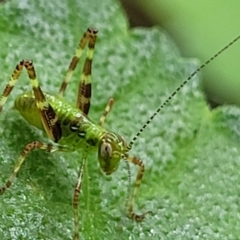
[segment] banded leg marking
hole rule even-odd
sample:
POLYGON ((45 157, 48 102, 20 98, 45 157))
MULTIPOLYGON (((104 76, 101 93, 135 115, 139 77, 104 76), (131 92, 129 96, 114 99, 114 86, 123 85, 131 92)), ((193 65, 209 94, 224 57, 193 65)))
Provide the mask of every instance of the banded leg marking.
POLYGON ((91 95, 91 75, 92 61, 94 49, 97 37, 97 30, 93 28, 89 28, 87 31, 88 35, 88 47, 86 55, 86 57, 84 65, 80 79, 80 81, 78 89, 78 94, 77 98, 76 107, 80 109, 83 113, 87 115, 89 111, 90 107, 91 95))
POLYGON ((80 58, 81 58, 83 51, 89 39, 89 30, 87 30, 84 34, 82 38, 81 38, 78 46, 76 50, 75 54, 70 63, 66 74, 64 78, 59 91, 59 95, 62 96, 63 96, 64 93, 67 87, 67 86, 71 79, 74 71, 78 63, 80 58))
POLYGON ((23 67, 25 67, 27 71, 33 90, 35 98, 37 109, 38 107, 39 111, 44 128, 47 134, 50 138, 56 142, 60 139, 62 134, 60 124, 58 120, 57 116, 55 112, 51 106, 47 101, 39 85, 39 83, 36 77, 36 74, 33 63, 31 60, 21 60, 17 65, 0 99, 0 112, 1 112, 5 103, 17 81, 22 71, 23 67))
POLYGON ((146 214, 153 213, 150 211, 148 211, 142 214, 138 214, 134 213, 133 208, 137 194, 137 192, 140 186, 143 176, 145 169, 143 162, 139 159, 135 157, 127 155, 125 157, 127 161, 128 161, 139 167, 136 179, 135 184, 133 191, 132 196, 129 196, 128 211, 128 216, 132 219, 138 221, 142 221, 145 217, 146 214))
POLYGON ((79 198, 81 187, 83 175, 85 163, 86 163, 86 158, 84 157, 80 167, 79 170, 77 182, 75 186, 73 199, 73 203, 74 219, 74 240, 79 240, 79 214, 78 212, 79 198))
POLYGON ((106 107, 105 108, 105 109, 98 123, 98 125, 103 126, 104 122, 105 124, 106 118, 108 114, 111 110, 114 102, 114 99, 112 98, 110 98, 106 107))
POLYGON ((3 194, 11 185, 20 169, 28 154, 34 149, 41 149, 45 150, 49 152, 60 151, 64 150, 65 147, 57 146, 50 144, 46 144, 38 141, 34 141, 28 144, 27 144, 19 157, 12 173, 3 187, 0 188, 0 194, 3 194))

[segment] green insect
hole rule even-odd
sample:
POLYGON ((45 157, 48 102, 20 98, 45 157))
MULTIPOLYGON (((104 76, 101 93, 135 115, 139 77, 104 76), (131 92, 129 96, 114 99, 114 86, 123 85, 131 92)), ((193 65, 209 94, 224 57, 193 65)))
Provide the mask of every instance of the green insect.
POLYGON ((33 141, 27 144, 21 153, 14 168, 12 173, 3 187, 0 188, 0 194, 3 194, 11 185, 28 154, 34 149, 41 149, 51 153, 57 151, 71 152, 82 148, 82 161, 79 170, 73 196, 74 222, 74 234, 73 239, 79 239, 79 212, 78 208, 79 202, 79 197, 84 169, 89 151, 93 150, 98 152, 98 160, 101 168, 107 175, 112 173, 117 170, 120 160, 122 159, 137 166, 138 170, 133 191, 129 191, 129 197, 127 209, 128 216, 133 220, 142 221, 150 211, 146 211, 141 214, 136 214, 133 209, 138 190, 141 184, 145 168, 143 162, 137 157, 129 155, 132 146, 139 136, 155 117, 167 104, 178 91, 198 72, 210 62, 234 43, 240 39, 240 35, 202 65, 185 80, 166 100, 149 118, 131 141, 128 144, 123 137, 113 132, 107 131, 103 126, 107 116, 111 109, 114 99, 110 99, 97 125, 88 118, 91 99, 91 73, 93 54, 97 36, 97 30, 93 28, 89 28, 84 34, 72 59, 59 91, 59 94, 55 96, 43 92, 39 85, 32 60, 23 60, 18 63, 0 99, 0 113, 6 101, 17 81, 23 69, 26 68, 32 88, 31 92, 24 93, 18 96, 15 101, 14 106, 27 121, 32 125, 46 132, 52 143, 45 143, 38 141, 33 141), (63 95, 82 54, 87 45, 86 57, 82 72, 78 89, 78 94, 75 108, 63 99, 63 95))

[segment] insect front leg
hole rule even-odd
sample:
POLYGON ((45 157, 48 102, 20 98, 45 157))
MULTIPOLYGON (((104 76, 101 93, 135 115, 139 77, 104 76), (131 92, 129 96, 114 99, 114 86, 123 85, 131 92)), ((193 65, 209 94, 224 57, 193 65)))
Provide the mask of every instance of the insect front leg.
POLYGON ((153 213, 150 211, 148 211, 142 214, 138 214, 134 213, 133 208, 137 193, 138 190, 141 184, 141 183, 145 169, 145 167, 142 161, 136 157, 135 157, 127 155, 125 156, 127 161, 130 162, 139 167, 136 179, 135 184, 132 195, 127 198, 129 198, 128 209, 128 216, 134 220, 138 221, 142 221, 144 219, 146 214, 153 213))

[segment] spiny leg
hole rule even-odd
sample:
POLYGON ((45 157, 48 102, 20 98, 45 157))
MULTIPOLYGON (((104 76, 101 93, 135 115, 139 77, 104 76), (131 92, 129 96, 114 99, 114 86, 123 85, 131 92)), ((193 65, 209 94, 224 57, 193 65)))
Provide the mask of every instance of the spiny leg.
POLYGON ((106 107, 105 108, 105 109, 98 123, 98 125, 103 126, 103 125, 105 122, 106 118, 108 114, 111 110, 112 106, 114 102, 114 99, 112 98, 110 98, 106 107))
POLYGON ((151 211, 148 211, 142 214, 137 214, 133 212, 133 206, 136 198, 137 192, 141 184, 141 183, 145 169, 143 162, 139 159, 135 157, 127 155, 125 155, 126 160, 130 162, 139 167, 136 179, 135 184, 133 191, 132 196, 129 196, 128 211, 128 216, 134 220, 138 221, 142 221, 144 219, 145 215, 151 213, 151 211))
POLYGON ((34 63, 30 60, 21 60, 17 65, 0 99, 0 112, 1 112, 5 103, 17 81, 22 71, 23 67, 25 67, 27 71, 33 90, 37 107, 39 111, 43 125, 47 134, 50 138, 56 142, 61 138, 61 129, 60 124, 55 112, 51 106, 47 101, 39 85, 38 81, 36 77, 36 73, 33 64, 34 63))
POLYGON ((67 86, 71 79, 74 71, 78 63, 80 58, 81 58, 83 51, 89 39, 89 34, 91 34, 91 28, 89 28, 84 34, 82 38, 81 38, 78 46, 76 50, 75 54, 70 63, 66 74, 64 78, 59 91, 59 95, 62 96, 63 96, 64 93, 67 87, 67 86))
POLYGON ((60 151, 68 151, 68 149, 66 149, 66 147, 49 144, 47 144, 37 141, 33 141, 25 146, 25 147, 17 161, 17 162, 12 173, 3 187, 0 188, 0 194, 3 194, 11 185, 16 176, 20 169, 24 161, 29 153, 34 149, 41 149, 45 150, 49 152, 60 151))
POLYGON ((78 89, 78 95, 76 105, 77 109, 78 107, 86 116, 88 113, 90 108, 91 94, 91 75, 92 61, 94 49, 97 37, 97 30, 93 28, 89 28, 87 32, 88 32, 88 47, 86 55, 86 57, 84 65, 80 79, 80 81, 78 89))

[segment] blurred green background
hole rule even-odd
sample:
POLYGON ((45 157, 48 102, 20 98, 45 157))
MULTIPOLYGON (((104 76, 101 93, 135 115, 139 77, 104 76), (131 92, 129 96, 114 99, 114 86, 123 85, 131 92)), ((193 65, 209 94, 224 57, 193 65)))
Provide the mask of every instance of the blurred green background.
MULTIPOLYGON (((159 25, 163 27, 178 45, 183 56, 192 57, 197 57, 203 62, 235 37, 240 34, 240 1, 236 0, 231 0, 227 1, 221 0, 205 0, 183 1, 173 0, 169 1, 159 0, 150 0, 152 1, 139 0, 135 1, 121 0, 122 4, 125 9, 131 26, 148 26, 159 25)), ((240 42, 231 49, 229 49, 223 55, 208 67, 203 70, 202 86, 209 100, 218 104, 229 103, 240 105, 240 96, 239 92, 240 86, 240 42)))

